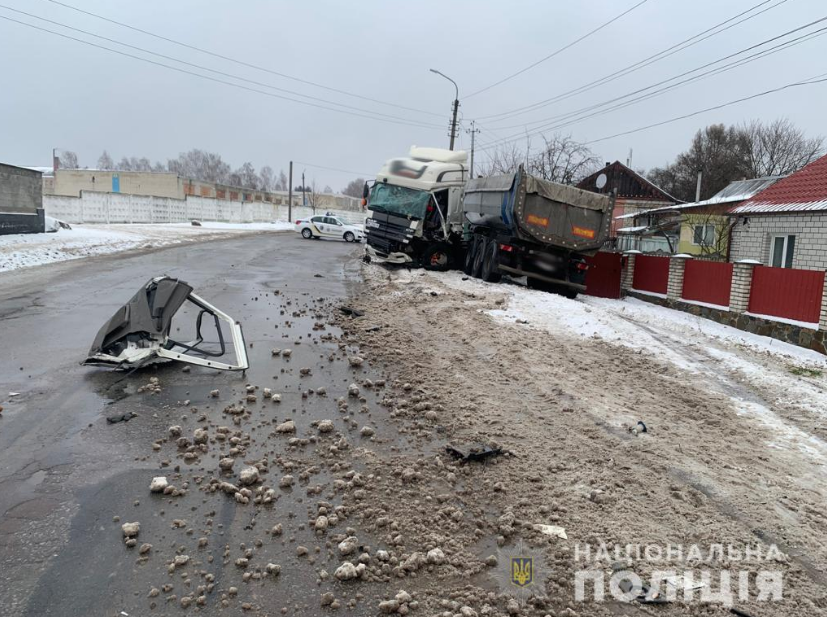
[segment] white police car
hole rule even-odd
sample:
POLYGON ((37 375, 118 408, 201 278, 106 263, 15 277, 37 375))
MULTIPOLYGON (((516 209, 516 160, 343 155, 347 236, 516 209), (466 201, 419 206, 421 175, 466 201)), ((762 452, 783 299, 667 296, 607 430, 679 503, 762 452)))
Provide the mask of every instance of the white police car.
POLYGON ((306 219, 300 219, 295 222, 295 228, 305 239, 320 238, 325 237, 343 239, 347 242, 361 242, 364 237, 364 229, 360 226, 347 224, 340 219, 328 213, 324 215, 316 215, 306 219))

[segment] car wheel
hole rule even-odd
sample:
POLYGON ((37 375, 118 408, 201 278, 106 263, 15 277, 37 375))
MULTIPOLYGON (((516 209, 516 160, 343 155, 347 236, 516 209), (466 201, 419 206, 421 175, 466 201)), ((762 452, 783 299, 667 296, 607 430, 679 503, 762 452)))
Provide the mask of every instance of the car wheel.
POLYGON ((426 270, 439 271, 447 271, 450 266, 450 247, 442 243, 438 243, 426 249, 421 259, 422 265, 426 270))
POLYGON ((344 234, 344 240, 349 243, 351 243, 355 241, 355 235, 351 232, 349 231, 344 234))
POLYGON ((481 279, 486 282, 496 283, 501 280, 501 275, 498 268, 498 243, 493 240, 488 243, 483 257, 481 271, 481 279))
POLYGON ((301 232, 302 237, 306 239, 311 239, 312 237, 312 231, 308 228, 303 228, 301 232))

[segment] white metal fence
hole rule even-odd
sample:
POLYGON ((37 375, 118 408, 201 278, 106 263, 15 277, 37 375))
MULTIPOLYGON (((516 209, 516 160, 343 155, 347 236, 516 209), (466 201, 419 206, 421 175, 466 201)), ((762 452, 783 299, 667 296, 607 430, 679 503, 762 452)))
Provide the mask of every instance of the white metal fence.
MULTIPOLYGON (((170 198, 84 191, 80 198, 61 196, 43 195, 43 204, 46 215, 71 223, 100 223, 104 224, 125 223, 179 223, 193 220, 238 223, 284 221, 288 220, 288 206, 259 202, 247 202, 220 200, 212 198, 189 196, 185 200, 170 198)), ((359 211, 337 210, 330 211, 335 215, 350 224, 363 224, 366 214, 359 211)), ((311 207, 304 206, 292 206, 292 221, 327 212, 319 209, 314 213, 311 207)))

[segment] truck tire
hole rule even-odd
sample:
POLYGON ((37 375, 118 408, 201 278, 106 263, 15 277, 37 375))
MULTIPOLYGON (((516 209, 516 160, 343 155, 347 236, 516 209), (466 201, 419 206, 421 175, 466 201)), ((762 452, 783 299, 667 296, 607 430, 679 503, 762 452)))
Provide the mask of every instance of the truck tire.
POLYGON ((427 248, 421 258, 422 265, 426 270, 437 271, 447 271, 451 265, 450 252, 450 246, 443 243, 438 243, 427 248))
POLYGON ((463 270, 466 275, 471 276, 473 272, 473 266, 475 257, 475 253, 477 245, 477 236, 473 236, 469 242, 466 251, 463 270))
POLYGON ((499 250, 498 243, 494 240, 490 240, 486 246, 482 261, 481 274, 481 279, 486 282, 496 283, 500 281, 502 277, 498 267, 499 250))
POLYGON ((471 276, 475 278, 481 278, 482 264, 488 244, 488 239, 483 236, 478 236, 474 253, 474 257, 471 276))

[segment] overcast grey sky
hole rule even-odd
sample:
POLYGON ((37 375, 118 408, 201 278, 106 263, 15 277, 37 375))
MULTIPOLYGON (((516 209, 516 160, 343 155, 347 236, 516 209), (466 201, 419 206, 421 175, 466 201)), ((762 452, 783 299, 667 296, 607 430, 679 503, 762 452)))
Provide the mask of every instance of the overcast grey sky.
MULTIPOLYGON (((0 19, 0 53, 3 57, 0 102, 0 161, 23 165, 49 165, 53 146, 77 151, 82 165, 93 166, 104 148, 116 159, 126 155, 165 161, 193 147, 218 152, 235 168, 245 161, 286 170, 290 159, 374 176, 385 159, 405 154, 412 144, 448 147, 447 127, 454 86, 427 69, 436 67, 459 83, 463 123, 528 105, 572 90, 663 50, 758 4, 762 0, 649 0, 603 30, 507 82, 473 96, 467 96, 539 60, 641 1, 631 0, 490 2, 483 0, 395 2, 382 1, 176 0, 60 0, 70 5, 213 52, 333 88, 437 115, 370 102, 238 65, 119 27, 45 0, 0 0, 0 4, 152 51, 264 84, 236 83, 281 96, 300 97, 266 88, 270 85, 321 99, 324 106, 349 105, 365 115, 383 114, 434 127, 402 125, 320 109, 202 79, 77 43, 0 19)), ((580 141, 590 141, 827 72, 827 36, 820 36, 730 71, 561 129, 580 141)), ((588 107, 670 78, 827 15, 824 0, 772 0, 756 10, 770 10, 725 32, 616 81, 516 117, 480 119, 482 144, 525 132, 521 125, 588 107)), ((686 147, 696 129, 711 123, 787 117, 811 135, 825 134, 825 83, 796 88, 642 132, 593 143, 591 147, 601 159, 625 161, 632 147, 635 168, 663 165, 686 147)), ((168 64, 176 63, 105 42, 0 8, 1 15, 168 64)), ((298 164, 295 171, 339 190, 353 176, 298 164)), ((827 21, 757 50, 827 26, 827 21)), ((468 146, 468 136, 462 131, 459 145, 468 146)))

